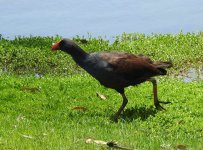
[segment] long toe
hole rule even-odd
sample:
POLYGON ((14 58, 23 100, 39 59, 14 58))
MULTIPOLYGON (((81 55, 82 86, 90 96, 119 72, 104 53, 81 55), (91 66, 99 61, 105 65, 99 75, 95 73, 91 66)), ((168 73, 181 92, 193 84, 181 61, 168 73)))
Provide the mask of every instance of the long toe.
POLYGON ((163 102, 165 101, 159 101, 159 103, 166 104, 171 104, 171 102, 169 101, 163 102))
POLYGON ((158 103, 159 104, 155 104, 156 109, 159 110, 167 110, 164 108, 158 103))

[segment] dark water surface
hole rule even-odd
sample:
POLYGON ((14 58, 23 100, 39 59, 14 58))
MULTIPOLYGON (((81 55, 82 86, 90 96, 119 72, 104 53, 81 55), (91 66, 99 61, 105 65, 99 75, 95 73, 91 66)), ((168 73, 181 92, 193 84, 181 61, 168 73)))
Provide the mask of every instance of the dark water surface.
POLYGON ((0 0, 0 33, 5 37, 12 38, 17 35, 26 36, 32 35, 47 36, 55 35, 57 34, 66 37, 72 37, 78 35, 85 36, 89 33, 94 36, 106 36, 107 38, 126 32, 140 32, 148 34, 155 33, 176 33, 181 31, 186 32, 197 32, 203 30, 203 0, 186 0, 182 1, 178 0, 157 0, 153 1, 147 0, 105 0, 101 1, 95 0, 0 0))

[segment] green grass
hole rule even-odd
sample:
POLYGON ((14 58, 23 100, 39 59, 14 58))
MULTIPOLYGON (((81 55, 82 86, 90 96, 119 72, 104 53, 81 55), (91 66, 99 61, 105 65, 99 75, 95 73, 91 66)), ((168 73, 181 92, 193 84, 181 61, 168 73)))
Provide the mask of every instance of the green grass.
POLYGON ((99 145, 91 144, 86 144, 85 141, 88 138, 107 141, 117 141, 120 145, 141 150, 170 149, 179 144, 183 144, 189 149, 200 150, 203 146, 203 92, 203 81, 186 83, 170 78, 159 78, 158 87, 158 95, 160 100, 173 102, 171 104, 163 105, 168 111, 155 111, 152 101, 152 85, 146 82, 136 87, 126 88, 126 92, 129 102, 122 116, 118 123, 114 123, 110 118, 117 110, 121 104, 121 96, 113 90, 100 86, 98 82, 88 75, 77 75, 65 77, 51 76, 45 76, 41 78, 37 78, 30 76, 0 75, 0 149, 87 149, 94 150, 103 148, 99 145), (96 92, 100 92, 106 96, 108 100, 101 100, 96 96, 96 92), (72 109, 77 106, 87 107, 86 111, 72 109))
MULTIPOLYGON (((184 33, 179 33, 175 35, 167 34, 156 34, 148 35, 136 33, 128 34, 125 33, 121 35, 114 38, 114 42, 112 44, 107 40, 99 38, 95 38, 91 37, 87 38, 87 43, 81 43, 81 37, 75 37, 74 39, 84 50, 88 52, 111 51, 113 50, 124 51, 136 54, 144 54, 150 57, 154 60, 172 60, 174 64, 174 71, 191 67, 203 66, 203 34, 201 33, 196 34, 192 33, 182 34, 184 33)), ((53 74, 62 75, 84 73, 79 67, 77 67, 70 57, 62 52, 52 53, 50 50, 52 43, 57 41, 62 38, 58 36, 54 37, 34 37, 17 37, 13 40, 8 40, 0 36, 0 72, 4 72, 18 74, 32 74, 36 73, 41 74, 53 74)))
MULTIPOLYGON (((110 118, 118 109, 122 102, 121 96, 113 90, 105 88, 81 69, 74 63, 70 56, 62 52, 52 53, 50 50, 52 43, 62 39, 58 36, 54 37, 17 37, 13 40, 7 40, 0 35, 0 140, 0 149, 86 149, 84 150, 107 149, 99 145, 91 144, 86 144, 85 140, 89 138, 107 141, 117 141, 120 145, 141 150, 149 150, 162 149, 170 150, 180 144, 185 145, 189 149, 200 150, 203 146, 203 82, 198 80, 188 83, 169 77, 159 78, 158 87, 158 95, 161 101, 171 101, 173 104, 163 105, 168 111, 157 111, 153 105, 152 85, 147 82, 135 87, 126 88, 126 94, 129 100, 128 104, 118 123, 114 123, 110 118), (104 94, 108 100, 101 100, 96 95, 97 92, 104 94), (86 108, 86 110, 81 110, 73 109, 78 106, 86 108), (43 75, 40 77, 34 77, 35 74, 43 75)), ((167 34, 156 34, 148 35, 136 33, 128 34, 125 33, 114 38, 114 43, 104 39, 91 37, 87 38, 88 43, 83 43, 80 36, 73 39, 87 52, 111 51, 113 50, 124 51, 136 54, 144 54, 149 56, 154 60, 172 60, 174 64, 173 69, 169 70, 169 74, 179 73, 180 70, 192 67, 196 68, 203 65, 203 33, 196 34, 190 33, 185 34, 181 33, 175 35, 167 34)))

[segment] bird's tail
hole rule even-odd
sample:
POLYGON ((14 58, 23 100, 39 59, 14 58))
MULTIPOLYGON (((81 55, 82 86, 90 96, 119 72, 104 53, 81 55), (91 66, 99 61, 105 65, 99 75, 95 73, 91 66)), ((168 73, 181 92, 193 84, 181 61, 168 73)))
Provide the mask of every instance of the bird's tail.
POLYGON ((154 62, 153 64, 158 70, 159 68, 159 70, 161 74, 159 75, 166 75, 167 71, 166 70, 167 68, 171 68, 173 65, 171 61, 156 61, 158 62, 154 62))

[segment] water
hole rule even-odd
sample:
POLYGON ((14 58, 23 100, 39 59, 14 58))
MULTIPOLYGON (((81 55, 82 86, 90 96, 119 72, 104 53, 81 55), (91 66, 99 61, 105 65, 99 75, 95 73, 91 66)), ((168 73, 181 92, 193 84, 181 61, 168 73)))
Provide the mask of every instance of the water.
POLYGON ((188 82, 197 81, 203 80, 203 67, 198 67, 200 68, 190 68, 186 71, 184 71, 180 73, 176 76, 173 77, 175 77, 184 81, 184 82, 188 82))
POLYGON ((126 32, 140 32, 148 34, 155 33, 176 33, 181 31, 186 32, 197 32, 203 29, 203 22, 201 18, 203 18, 203 0, 186 0, 182 1, 178 0, 158 0, 154 1, 146 0, 105 0, 101 1, 95 0, 32 0, 0 0, 0 33, 5 37, 12 38, 17 35, 25 36, 34 35, 45 36, 60 35, 64 37, 73 37, 77 35, 85 36, 89 33, 94 36, 106 36, 107 38, 126 32))

